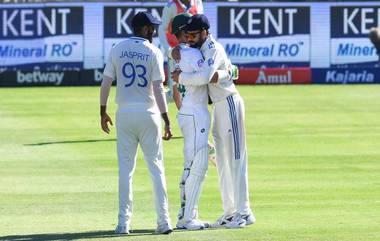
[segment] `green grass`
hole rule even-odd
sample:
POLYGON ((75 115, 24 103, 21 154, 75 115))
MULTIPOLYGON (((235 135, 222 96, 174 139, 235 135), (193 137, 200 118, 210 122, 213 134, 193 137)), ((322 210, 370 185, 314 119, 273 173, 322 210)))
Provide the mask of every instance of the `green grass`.
MULTIPOLYGON (((134 213, 131 228, 137 231, 129 237, 119 237, 112 233, 117 220, 117 166, 114 127, 110 135, 103 134, 99 127, 98 104, 99 88, 34 88, 0 89, 0 240, 76 240, 80 239, 103 240, 267 240, 348 240, 357 241, 380 240, 380 85, 353 85, 346 86, 238 86, 246 104, 246 122, 249 162, 250 199, 258 222, 244 229, 232 230, 227 229, 186 232, 175 232, 169 236, 151 235, 156 220, 153 204, 152 187, 147 169, 140 151, 134 181, 134 213)), ((170 214, 174 226, 179 205, 178 184, 182 169, 182 139, 175 139, 164 143, 164 154, 169 196, 170 214)), ((216 169, 210 165, 200 201, 200 214, 202 219, 214 221, 222 212, 216 169)), ((176 122, 174 105, 170 103, 170 108, 175 137, 180 135, 176 122)), ((110 113, 114 116, 115 106, 110 100, 110 113)))

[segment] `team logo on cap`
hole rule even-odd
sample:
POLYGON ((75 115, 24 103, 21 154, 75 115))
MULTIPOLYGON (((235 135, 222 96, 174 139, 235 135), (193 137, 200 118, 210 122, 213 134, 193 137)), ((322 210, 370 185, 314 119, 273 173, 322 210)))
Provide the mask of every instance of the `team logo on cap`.
POLYGON ((191 23, 193 19, 191 18, 190 18, 187 23, 187 24, 191 24, 191 23))

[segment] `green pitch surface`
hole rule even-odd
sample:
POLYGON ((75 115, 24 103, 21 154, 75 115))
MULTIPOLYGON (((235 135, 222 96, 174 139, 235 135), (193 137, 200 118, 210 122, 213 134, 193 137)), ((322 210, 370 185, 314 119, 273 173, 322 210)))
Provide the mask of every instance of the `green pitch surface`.
MULTIPOLYGON (((36 88, 0 89, 0 240, 219 240, 302 240, 346 240, 359 241, 380 240, 380 85, 358 86, 238 86, 246 104, 246 124, 249 158, 249 176, 250 198, 257 220, 257 224, 238 230, 176 231, 168 236, 152 234, 156 226, 151 181, 140 151, 134 178, 134 214, 131 228, 134 232, 128 237, 122 237, 112 234, 117 220, 117 172, 115 128, 110 135, 102 133, 99 126, 98 103, 99 88, 36 88)), ((174 226, 179 205, 179 181, 182 170, 182 140, 176 123, 174 104, 170 104, 170 108, 175 138, 164 144, 165 164, 169 196, 170 214, 174 226)), ((200 203, 200 218, 214 222, 222 213, 216 169, 210 164, 200 203)), ((111 100, 110 114, 114 115, 115 107, 111 100)))

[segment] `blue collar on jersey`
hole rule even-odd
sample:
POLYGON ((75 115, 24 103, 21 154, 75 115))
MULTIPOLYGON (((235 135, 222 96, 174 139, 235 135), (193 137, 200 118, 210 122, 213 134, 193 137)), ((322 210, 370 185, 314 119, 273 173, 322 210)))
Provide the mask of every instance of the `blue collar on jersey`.
POLYGON ((141 37, 133 36, 129 38, 134 39, 145 41, 149 40, 141 37))

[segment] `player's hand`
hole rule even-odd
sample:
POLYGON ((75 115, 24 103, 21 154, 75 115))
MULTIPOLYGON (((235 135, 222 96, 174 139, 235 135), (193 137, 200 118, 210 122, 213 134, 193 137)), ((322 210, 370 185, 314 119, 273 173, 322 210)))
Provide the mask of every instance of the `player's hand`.
POLYGON ((174 82, 178 83, 179 81, 179 76, 182 71, 179 69, 176 70, 171 73, 171 77, 174 82))
POLYGON ((108 121, 113 127, 113 123, 112 120, 108 114, 107 113, 103 113, 105 114, 101 115, 101 126, 102 130, 108 134, 109 134, 110 130, 108 126, 108 121))
POLYGON ((219 75, 217 71, 216 71, 212 77, 210 81, 210 83, 217 83, 219 78, 219 75))
POLYGON ((170 140, 172 136, 171 129, 170 125, 165 125, 164 132, 164 134, 163 139, 166 140, 170 140))
POLYGON ((178 63, 180 61, 181 57, 180 53, 180 49, 179 45, 175 47, 172 49, 172 50, 171 54, 173 59, 178 63))

